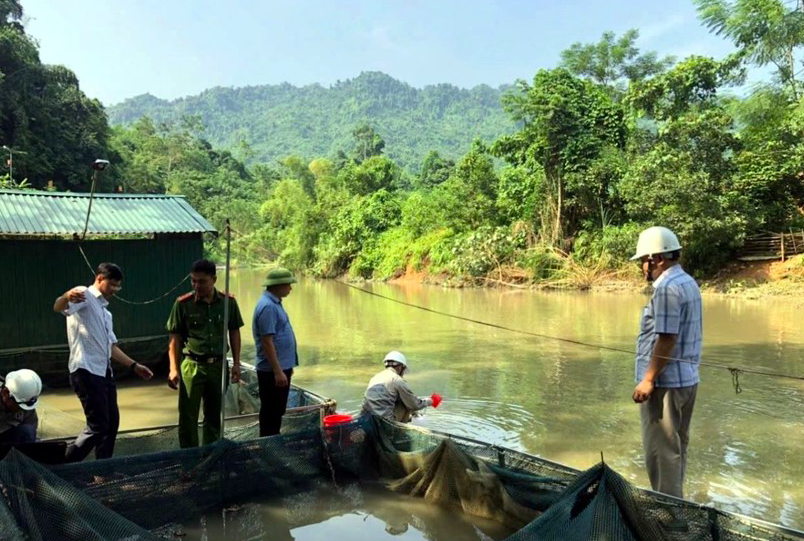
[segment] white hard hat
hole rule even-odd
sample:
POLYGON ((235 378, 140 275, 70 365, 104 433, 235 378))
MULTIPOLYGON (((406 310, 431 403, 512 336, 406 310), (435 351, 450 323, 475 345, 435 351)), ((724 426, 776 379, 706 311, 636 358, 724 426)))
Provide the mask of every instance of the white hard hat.
POLYGON ((384 357, 384 362, 395 362, 401 364, 407 368, 409 368, 407 360, 405 356, 400 352, 395 350, 390 352, 384 357))
POLYGON ((37 401, 42 390, 42 383, 40 378, 33 370, 27 369, 23 369, 10 372, 6 375, 5 382, 5 387, 8 389, 11 396, 20 407, 25 410, 31 410, 35 408, 37 401))
POLYGON ((670 229, 659 226, 655 226, 644 230, 640 234, 635 255, 630 260, 636 260, 648 256, 681 250, 681 246, 676 235, 670 229))

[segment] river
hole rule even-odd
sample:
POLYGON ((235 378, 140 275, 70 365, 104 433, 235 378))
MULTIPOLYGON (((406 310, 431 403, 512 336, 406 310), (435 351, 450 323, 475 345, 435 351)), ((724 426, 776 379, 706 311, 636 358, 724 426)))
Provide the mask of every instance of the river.
MULTIPOLYGON (((294 376, 294 383, 337 400, 342 411, 357 411, 367 380, 382 368, 382 356, 390 349, 399 349, 410 358, 409 383, 420 396, 438 392, 446 398, 440 408, 428 411, 422 421, 426 426, 510 447, 583 469, 596 463, 603 453, 606 462, 635 484, 648 486, 642 460, 638 409, 631 399, 634 356, 524 335, 429 313, 363 293, 336 282, 304 279, 284 302, 298 337, 301 365, 294 376)), ((736 395, 730 372, 703 366, 692 427, 685 497, 692 500, 804 530, 804 421, 804 386, 801 382, 748 375, 739 376, 742 392, 736 395)), ((365 289, 412 304, 525 331, 631 350, 634 346, 640 312, 648 297, 639 293, 564 293, 493 289, 450 289, 414 284, 364 284, 365 289)), ((788 300, 755 301, 708 297, 704 301, 704 362, 804 375, 804 333, 800 302, 788 300)), ((175 394, 162 383, 121 385, 122 428, 175 422, 175 394)), ((249 325, 264 273, 256 270, 234 271, 231 285, 245 319, 243 359, 252 360, 255 352, 249 325)), ((66 390, 56 390, 44 403, 80 420, 79 401, 66 390)))

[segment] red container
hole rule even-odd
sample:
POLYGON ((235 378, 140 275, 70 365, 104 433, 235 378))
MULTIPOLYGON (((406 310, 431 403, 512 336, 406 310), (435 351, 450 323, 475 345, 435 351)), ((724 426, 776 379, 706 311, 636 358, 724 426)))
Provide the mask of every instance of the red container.
POLYGON ((332 414, 324 417, 323 421, 324 427, 331 427, 352 422, 354 418, 350 415, 346 414, 332 414))

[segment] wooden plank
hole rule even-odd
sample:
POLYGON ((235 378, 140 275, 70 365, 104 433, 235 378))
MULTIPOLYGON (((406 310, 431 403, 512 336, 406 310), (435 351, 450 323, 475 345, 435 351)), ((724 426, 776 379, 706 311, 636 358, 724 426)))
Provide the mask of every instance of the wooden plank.
POLYGON ((741 256, 737 257, 738 260, 747 262, 754 261, 759 261, 776 260, 779 258, 778 254, 774 255, 767 255, 745 256, 741 256))

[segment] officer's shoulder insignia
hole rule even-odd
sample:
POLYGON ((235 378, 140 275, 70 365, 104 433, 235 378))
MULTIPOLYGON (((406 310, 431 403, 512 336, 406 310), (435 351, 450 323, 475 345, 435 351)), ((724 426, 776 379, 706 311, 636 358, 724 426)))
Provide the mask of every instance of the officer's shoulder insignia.
POLYGON ((194 297, 194 292, 191 291, 178 297, 177 300, 179 302, 184 302, 194 297))

